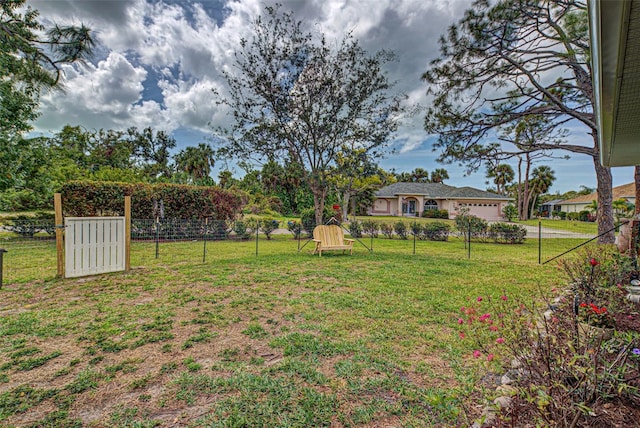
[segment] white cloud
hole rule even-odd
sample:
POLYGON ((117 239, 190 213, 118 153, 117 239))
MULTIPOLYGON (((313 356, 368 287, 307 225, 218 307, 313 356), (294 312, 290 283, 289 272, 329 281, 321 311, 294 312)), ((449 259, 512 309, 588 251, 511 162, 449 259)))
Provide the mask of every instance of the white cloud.
MULTIPOLYGON (((95 66, 91 65, 81 68, 65 67, 65 82, 66 92, 52 91, 42 96, 42 111, 46 113, 35 123, 38 130, 56 130, 67 124, 81 124, 88 128, 110 128, 119 129, 145 124, 149 125, 157 123, 166 124, 168 120, 157 102, 141 100, 147 72, 144 68, 134 66, 121 54, 113 52, 105 59, 95 66)), ((159 130, 166 127, 158 126, 159 130)), ((172 130, 175 125, 169 126, 172 130)))

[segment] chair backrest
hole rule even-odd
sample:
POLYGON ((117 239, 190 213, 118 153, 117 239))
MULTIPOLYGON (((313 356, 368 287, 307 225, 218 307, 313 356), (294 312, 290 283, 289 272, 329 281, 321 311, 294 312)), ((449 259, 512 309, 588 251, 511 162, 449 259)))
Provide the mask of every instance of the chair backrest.
POLYGON ((323 245, 327 246, 336 245, 343 245, 344 241, 344 237, 342 229, 336 225, 319 225, 314 228, 313 235, 314 239, 321 241, 323 245))

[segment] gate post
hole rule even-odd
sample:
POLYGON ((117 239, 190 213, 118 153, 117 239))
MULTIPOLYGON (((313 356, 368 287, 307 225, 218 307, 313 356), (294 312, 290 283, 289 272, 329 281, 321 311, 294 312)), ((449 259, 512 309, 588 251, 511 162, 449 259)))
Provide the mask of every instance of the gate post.
POLYGON ((125 271, 129 271, 131 266, 130 265, 130 257, 131 235, 131 196, 124 196, 124 206, 125 228, 125 241, 124 245, 125 255, 125 271))
POLYGON ((64 236, 64 229, 61 193, 54 193, 54 208, 55 212, 54 221, 56 241, 57 263, 57 277, 64 278, 64 242, 63 244, 64 236))

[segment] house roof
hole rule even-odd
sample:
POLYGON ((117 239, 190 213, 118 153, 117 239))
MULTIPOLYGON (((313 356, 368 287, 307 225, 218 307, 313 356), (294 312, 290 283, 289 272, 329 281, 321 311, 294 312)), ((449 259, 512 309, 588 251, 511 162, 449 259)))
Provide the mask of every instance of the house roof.
POLYGON ((564 201, 561 199, 556 199, 549 201, 539 204, 542 206, 548 206, 559 205, 559 204, 564 201))
POLYGON ((481 190, 470 187, 455 187, 440 183, 417 183, 397 182, 379 189, 375 196, 382 198, 387 197, 397 197, 403 195, 416 195, 423 196, 435 199, 481 199, 504 200, 511 200, 512 198, 481 190))
POLYGON ((604 166, 617 166, 636 165, 640 163, 640 109, 638 105, 638 89, 640 87, 640 46, 637 42, 640 32, 640 2, 632 0, 607 1, 603 0, 592 0, 588 2, 590 23, 593 78, 593 87, 595 99, 595 114, 598 127, 598 136, 601 160, 604 166))
MULTIPOLYGON (((624 199, 635 198, 635 183, 630 183, 615 187, 612 190, 612 194, 613 200, 624 198, 624 199)), ((587 195, 582 195, 578 197, 562 201, 561 203, 562 205, 583 204, 588 204, 597 199, 598 193, 594 192, 587 195)))

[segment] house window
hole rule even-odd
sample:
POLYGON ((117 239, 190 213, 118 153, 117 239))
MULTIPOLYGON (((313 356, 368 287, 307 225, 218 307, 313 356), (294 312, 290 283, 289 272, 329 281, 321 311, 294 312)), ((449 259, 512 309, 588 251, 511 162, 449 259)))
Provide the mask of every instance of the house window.
POLYGON ((438 209, 438 205, 436 201, 432 199, 425 201, 424 208, 425 212, 427 210, 436 210, 438 209))

